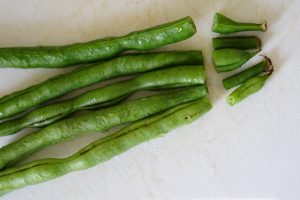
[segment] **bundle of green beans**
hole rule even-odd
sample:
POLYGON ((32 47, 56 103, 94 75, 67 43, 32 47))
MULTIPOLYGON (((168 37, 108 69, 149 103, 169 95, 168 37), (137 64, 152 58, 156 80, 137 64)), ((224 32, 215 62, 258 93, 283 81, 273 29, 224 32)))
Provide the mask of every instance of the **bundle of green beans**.
POLYGON ((62 176, 73 171, 82 170, 106 161, 118 155, 143 142, 162 136, 168 132, 175 128, 192 122, 211 109, 211 105, 206 96, 200 100, 196 100, 186 104, 182 104, 172 108, 164 112, 142 120, 134 123, 109 136, 100 139, 90 144, 71 156, 63 159, 45 159, 34 161, 25 165, 7 169, 1 172, 0 173, 0 195, 3 195, 13 190, 33 184, 39 183, 62 176))
MULTIPOLYGON (((232 71, 240 67, 258 53, 261 49, 261 40, 255 36, 233 36, 229 37, 217 37, 212 39, 214 51, 213 52, 213 59, 217 73, 232 71)), ((227 101, 229 105, 234 105, 262 88, 267 78, 269 77, 273 70, 271 62, 269 58, 265 57, 265 60, 239 73, 229 77, 223 80, 224 89, 230 89, 238 85, 243 84, 243 85, 228 96, 227 101), (268 75, 261 75, 266 73, 268 75), (254 78, 255 76, 259 77, 254 78)), ((226 34, 245 31, 266 31, 267 28, 266 21, 258 24, 252 23, 237 22, 219 13, 216 13, 213 22, 212 31, 218 33, 226 34)))
MULTIPOLYGON (((193 121, 212 108, 207 96, 208 92, 205 84, 206 78, 203 62, 203 56, 201 51, 171 51, 173 52, 139 53, 127 54, 97 63, 85 65, 69 73, 56 76, 38 84, 0 98, 0 119, 4 119, 0 125, 0 136, 13 134, 25 128, 32 127, 43 128, 0 148, 0 169, 6 169, 0 172, 0 196, 21 187, 46 181, 74 171, 85 169, 107 160, 143 142, 165 134, 175 128, 193 121), (45 147, 81 136, 106 131, 116 126, 130 123, 126 127, 113 134, 95 141, 70 157, 62 159, 42 159, 17 167, 10 167, 18 162, 45 147), (102 87, 88 91, 70 99, 45 105, 41 104, 79 89, 105 80, 132 74, 137 74, 132 78, 106 85, 102 87), (163 90, 163 93, 144 97, 120 103, 134 93, 141 90, 163 90), (68 116, 80 110, 89 110, 85 114, 74 116, 68 116), (34 109, 18 117, 14 116, 30 109, 34 109), (176 89, 171 91, 164 91, 167 89, 176 89)), ((125 36, 98 40, 92 42, 56 47, 4 48, 0 49, 0 64, 9 67, 33 68, 40 67, 63 67, 75 64, 86 63, 113 57, 127 50, 148 50, 183 40, 193 35, 197 31, 190 16, 182 19, 141 31, 133 32, 125 36)))

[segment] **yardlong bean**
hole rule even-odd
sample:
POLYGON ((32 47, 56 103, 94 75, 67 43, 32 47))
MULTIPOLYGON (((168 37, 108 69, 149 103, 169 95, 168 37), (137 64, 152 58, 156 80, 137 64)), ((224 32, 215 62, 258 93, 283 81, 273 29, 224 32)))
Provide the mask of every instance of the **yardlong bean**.
POLYGON ((197 65, 191 65, 189 66, 181 66, 158 70, 141 74, 131 79, 111 84, 104 87, 92 90, 78 96, 72 99, 47 105, 36 109, 22 117, 4 122, 0 124, 0 136, 12 134, 26 127, 42 127, 59 120, 76 111, 80 110, 103 107, 107 105, 107 103, 114 102, 139 90, 150 90, 164 88, 170 88, 195 85, 204 84, 206 79, 204 67, 197 65))
POLYGON ((6 118, 26 110, 47 101, 63 95, 67 93, 101 81, 120 76, 143 72, 151 70, 173 66, 185 65, 202 64, 203 59, 201 51, 181 51, 177 52, 164 52, 141 54, 129 54, 98 64, 91 65, 81 70, 76 70, 72 72, 54 77, 39 84, 3 97, 0 101, 0 119, 6 118))
POLYGON ((273 67, 272 66, 271 60, 269 58, 265 57, 265 59, 261 62, 241 72, 227 78, 223 80, 223 85, 225 89, 230 89, 236 86, 241 84, 250 78, 263 72, 267 72, 272 70, 273 67))
POLYGON ((59 177, 71 172, 86 169, 108 160, 120 154, 141 143, 164 135, 168 132, 180 126, 190 123, 209 111, 212 107, 207 97, 201 99, 184 105, 180 105, 164 112, 134 123, 109 136, 100 139, 92 143, 70 157, 61 159, 46 159, 35 161, 23 166, 13 168, 0 172, 0 194, 2 195, 14 190, 28 185, 35 184, 59 177))
POLYGON ((249 51, 242 50, 236 49, 231 49, 227 48, 229 49, 222 49, 213 51, 213 59, 216 69, 218 73, 223 72, 231 71, 236 69, 240 67, 258 53, 261 50, 249 51))
POLYGON ((220 13, 216 13, 214 17, 212 29, 213 32, 225 34, 233 33, 237 32, 248 31, 263 31, 263 32, 267 30, 267 25, 266 21, 263 22, 258 24, 256 23, 248 23, 238 22, 231 19, 227 17, 220 13))
POLYGON ((140 51, 150 50, 165 45, 187 39, 196 33, 196 28, 191 17, 186 17, 179 20, 157 26, 144 30, 130 33, 127 35, 119 37, 113 37, 101 39, 83 43, 78 43, 64 46, 36 47, 22 47, 0 48, 0 67, 34 68, 43 67, 48 68, 63 67, 77 64, 97 61, 110 58, 119 54, 127 50, 142 50, 140 51))
POLYGON ((234 36, 232 37, 217 37, 212 39, 213 45, 213 46, 215 50, 228 48, 245 49, 260 49, 261 47, 261 41, 258 37, 254 36, 234 36))
POLYGON ((0 168, 11 165, 25 157, 47 146, 87 134, 95 133, 101 131, 106 131, 114 126, 135 121, 162 111, 177 105, 201 98, 208 94, 206 86, 193 86, 193 87, 170 93, 151 96, 142 98, 124 103, 98 111, 92 111, 86 114, 70 118, 54 123, 39 131, 25 136, 18 140, 5 146, 0 149, 0 168))

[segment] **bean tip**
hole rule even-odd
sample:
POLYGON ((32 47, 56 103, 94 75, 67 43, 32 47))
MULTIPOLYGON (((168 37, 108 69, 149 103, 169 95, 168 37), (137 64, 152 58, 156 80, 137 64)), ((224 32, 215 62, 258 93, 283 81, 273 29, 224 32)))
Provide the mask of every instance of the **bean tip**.
POLYGON ((270 58, 264 55, 260 55, 263 57, 266 64, 265 67, 266 65, 264 72, 265 72, 270 75, 273 73, 274 69, 272 62, 270 58))
POLYGON ((267 22, 265 19, 261 25, 261 28, 263 32, 267 31, 268 25, 267 27, 267 22))

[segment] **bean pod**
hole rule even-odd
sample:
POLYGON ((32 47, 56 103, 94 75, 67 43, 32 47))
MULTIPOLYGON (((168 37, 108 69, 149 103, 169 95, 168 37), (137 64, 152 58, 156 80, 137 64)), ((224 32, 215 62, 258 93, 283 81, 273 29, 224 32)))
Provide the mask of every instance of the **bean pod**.
POLYGON ((263 32, 267 30, 267 25, 266 21, 256 24, 258 23, 250 23, 238 22, 231 19, 227 17, 220 13, 216 13, 214 17, 212 29, 213 32, 225 34, 233 33, 237 32, 248 31, 263 31, 263 32))
POLYGON ((82 63, 93 62, 113 57, 127 50, 140 50, 142 51, 149 50, 186 39, 190 37, 196 33, 196 28, 191 17, 186 17, 175 21, 140 31, 133 32, 121 37, 113 37, 96 40, 84 43, 78 43, 64 46, 36 47, 22 47, 0 48, 0 67, 33 68, 43 67, 46 68, 51 68, 64 67, 82 63))
POLYGON ((73 91, 96 83, 105 80, 116 77, 133 74, 166 67, 181 65, 186 65, 201 64, 203 60, 201 51, 183 51, 181 52, 165 52, 142 54, 132 54, 126 55, 98 64, 94 64, 72 72, 54 77, 34 86, 28 88, 8 95, 0 99, 0 120, 14 115, 47 101, 58 97, 73 91))

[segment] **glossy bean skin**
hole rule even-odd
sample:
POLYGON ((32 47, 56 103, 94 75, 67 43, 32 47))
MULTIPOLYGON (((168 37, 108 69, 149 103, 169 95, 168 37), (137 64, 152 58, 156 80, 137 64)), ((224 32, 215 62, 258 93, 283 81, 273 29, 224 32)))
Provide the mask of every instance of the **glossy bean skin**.
POLYGON ((175 128, 191 123, 210 110, 212 106, 206 96, 202 99, 186 104, 174 107, 164 112, 142 120, 134 123, 109 136, 100 139, 92 143, 71 156, 67 158, 59 159, 45 159, 34 161, 23 166, 16 167, 0 172, 0 195, 3 195, 16 189, 30 185, 39 183, 59 177, 71 172, 86 169, 108 160, 120 154, 141 143, 164 135, 175 128))
POLYGON ((225 89, 230 89, 241 84, 250 78, 257 75, 268 71, 272 69, 272 64, 270 59, 266 57, 263 61, 241 72, 227 78, 222 81, 225 89))
POLYGON ((231 19, 227 17, 220 13, 216 13, 213 20, 212 31, 218 33, 227 34, 239 32, 248 31, 261 31, 263 32, 267 30, 267 25, 266 21, 265 21, 261 23, 248 23, 238 22, 231 19))
POLYGON ((127 102, 111 107, 97 111, 92 111, 88 113, 59 121, 44 128, 34 133, 27 135, 20 139, 1 148, 0 151, 0 169, 12 165, 18 161, 43 148, 53 144, 61 142, 87 134, 91 134, 108 130, 113 127, 119 125, 132 122, 149 116, 177 105, 198 99, 208 94, 206 86, 192 86, 192 87, 169 93, 150 96, 127 102))
POLYGON ((7 95, 0 99, 0 120, 14 115, 52 99, 59 97, 70 92, 96 83, 108 79, 131 74, 139 73, 151 70, 173 66, 201 64, 203 60, 201 51, 179 51, 177 52, 164 52, 140 54, 132 54, 124 55, 108 61, 97 64, 93 64, 78 70, 51 78, 41 83, 23 90, 7 95))
POLYGON ((212 39, 213 46, 215 50, 228 48, 245 49, 245 50, 250 49, 261 49, 261 41, 258 37, 254 36, 234 36, 232 37, 217 37, 212 39))
POLYGON ((43 127, 61 119, 74 112, 81 110, 91 109, 105 107, 121 100, 133 93, 140 90, 152 90, 164 88, 172 88, 204 84, 206 77, 204 67, 200 65, 190 65, 188 66, 180 66, 157 70, 141 74, 131 79, 110 84, 103 87, 92 90, 82 94, 74 98, 40 107, 25 115, 19 118, 6 121, 0 124, 0 136, 13 134, 24 128, 35 127, 43 127))
POLYGON ((227 98, 227 103, 231 106, 232 106, 247 98, 249 96, 261 90, 264 85, 266 81, 270 76, 270 74, 265 74, 267 75, 258 75, 253 77, 249 79, 231 93, 227 98))
POLYGON ((121 37, 113 37, 101 39, 83 43, 78 43, 64 46, 36 47, 22 47, 0 48, 0 67, 33 68, 54 68, 70 66, 76 64, 99 61, 113 57, 127 50, 137 50, 144 51, 149 50, 186 39, 190 37, 196 33, 196 29, 192 19, 188 17, 140 31, 133 32, 121 37))
POLYGON ((227 48, 229 49, 225 49, 215 50, 213 52, 213 59, 215 66, 216 70, 218 73, 232 71, 240 67, 258 53, 261 50, 250 51, 235 49, 231 49, 227 48))

